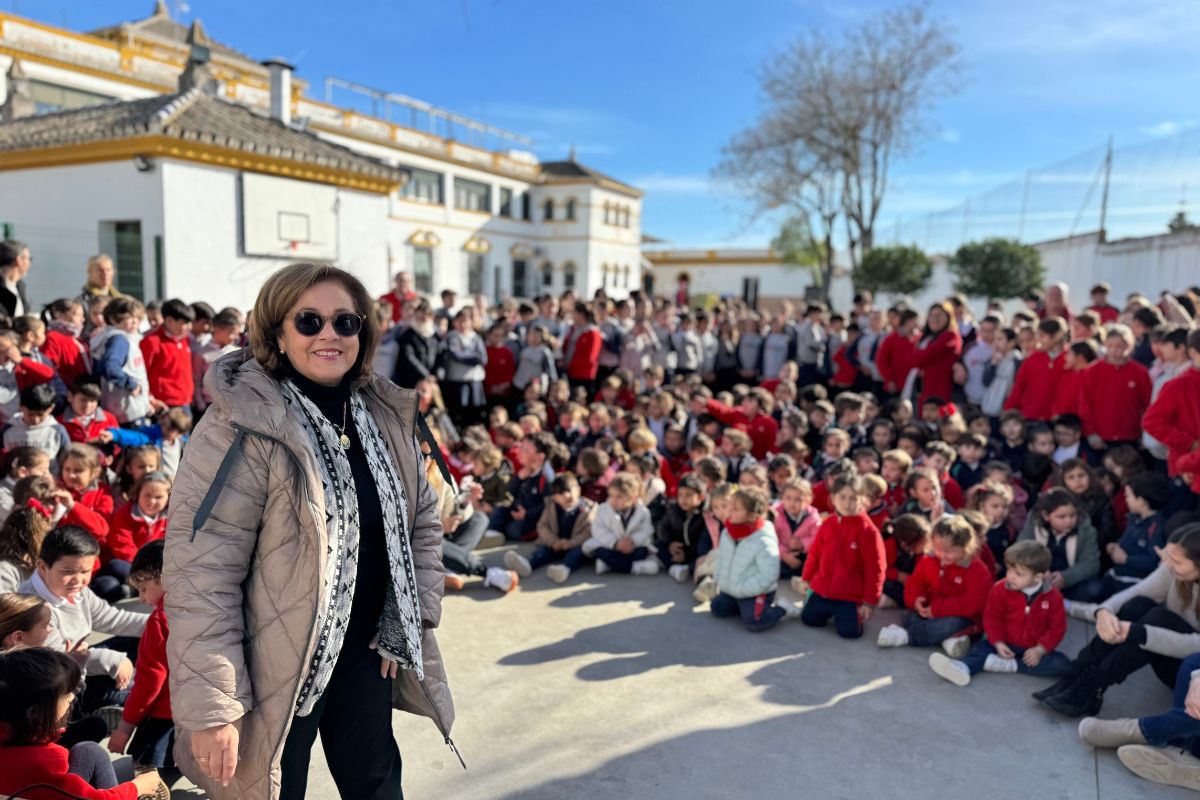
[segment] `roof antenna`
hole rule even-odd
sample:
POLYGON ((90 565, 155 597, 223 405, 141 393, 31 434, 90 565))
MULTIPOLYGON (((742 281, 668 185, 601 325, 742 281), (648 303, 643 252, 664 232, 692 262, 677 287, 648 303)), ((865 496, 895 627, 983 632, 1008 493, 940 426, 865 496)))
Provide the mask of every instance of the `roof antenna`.
POLYGON ((568 160, 573 163, 577 162, 576 161, 576 147, 573 142, 570 146, 568 160))

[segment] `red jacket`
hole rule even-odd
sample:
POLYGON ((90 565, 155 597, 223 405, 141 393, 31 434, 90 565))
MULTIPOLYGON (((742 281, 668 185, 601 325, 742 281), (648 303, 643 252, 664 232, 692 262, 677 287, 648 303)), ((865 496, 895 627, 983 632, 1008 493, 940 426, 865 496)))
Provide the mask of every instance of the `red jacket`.
POLYGON ((590 381, 596 378, 599 365, 598 361, 603 344, 603 338, 599 329, 594 326, 588 326, 579 336, 575 343, 570 362, 566 366, 566 371, 568 378, 581 381, 590 381))
POLYGON ((75 525, 84 529, 96 539, 101 549, 101 557, 95 561, 94 573, 108 563, 111 554, 106 558, 109 524, 113 511, 113 500, 108 487, 103 486, 81 493, 70 492, 75 502, 60 521, 59 525, 75 525))
POLYGON ((1088 308, 1088 310, 1097 314, 1100 320, 1101 324, 1106 325, 1117 321, 1121 311, 1112 305, 1096 306, 1095 305, 1088 308))
POLYGON ((486 348, 487 358, 484 381, 485 391, 489 394, 496 394, 496 386, 500 384, 510 384, 506 391, 511 392, 511 385, 516 369, 516 359, 511 349, 504 345, 486 348))
POLYGON ((1047 352, 1038 350, 1023 361, 1017 372, 1013 387, 1004 405, 1005 409, 1019 409, 1027 421, 1039 420, 1044 421, 1050 419, 1054 400, 1060 378, 1063 372, 1062 366, 1063 358, 1061 353, 1052 359, 1047 352))
POLYGON ((88 443, 96 440, 103 431, 119 427, 119 422, 109 413, 100 408, 97 409, 96 413, 85 426, 81 418, 74 416, 69 407, 66 412, 59 420, 73 442, 88 443))
POLYGON ((1184 472, 1179 463, 1180 459, 1200 445, 1200 370, 1192 366, 1165 383, 1160 390, 1158 397, 1145 413, 1143 424, 1145 431, 1169 448, 1168 463, 1170 473, 1173 477, 1184 472))
POLYGON ((29 387, 49 383, 55 376, 55 369, 51 366, 40 363, 30 358, 24 357, 14 366, 14 375, 19 391, 29 387))
POLYGON ((960 510, 964 508, 964 494, 962 488, 955 479, 951 477, 948 471, 943 473, 939 477, 943 497, 948 504, 956 510, 960 510))
POLYGON ((825 519, 811 545, 803 571, 803 578, 817 594, 824 598, 874 606, 878 603, 882 591, 886 569, 885 550, 880 533, 864 512, 852 517, 844 517, 834 514, 825 519))
POLYGON ((103 790, 95 789, 81 777, 69 773, 68 750, 57 743, 40 745, 20 746, 0 746, 0 794, 10 795, 27 786, 38 784, 45 784, 64 790, 67 794, 45 789, 36 790, 20 795, 24 800, 62 800, 66 797, 79 797, 88 800, 137 800, 137 787, 131 782, 120 783, 115 789, 103 790))
POLYGON ((403 302, 407 300, 415 300, 418 296, 416 292, 411 290, 403 296, 400 296, 394 288, 393 290, 379 297, 380 301, 388 303, 391 313, 393 323, 397 323, 401 321, 403 317, 402 310, 403 302))
POLYGON ((920 368, 922 380, 921 403, 930 397, 937 397, 946 402, 951 402, 954 386, 952 375, 953 365, 962 355, 962 336, 956 331, 948 329, 939 334, 924 347, 917 347, 912 358, 912 366, 920 368))
POLYGON ((1068 413, 1075 414, 1082 417, 1081 399, 1082 377, 1085 370, 1074 370, 1064 368, 1059 376, 1059 380, 1056 393, 1051 405, 1051 418, 1068 413))
POLYGON ((1152 384, 1148 371, 1142 364, 1130 360, 1118 367, 1102 359, 1092 364, 1082 372, 1080 391, 1080 415, 1085 436, 1097 434, 1106 441, 1139 441, 1142 433, 1142 418, 1150 404, 1152 384))
POLYGON ((917 599, 925 598, 934 618, 962 617, 970 620, 977 625, 981 623, 993 577, 984 563, 978 558, 973 558, 967 568, 956 564, 944 566, 937 557, 928 556, 920 559, 912 575, 905 584, 905 605, 910 608, 915 608, 917 599))
POLYGON ((80 376, 90 373, 88 353, 81 342, 68 334, 52 328, 47 330, 45 343, 41 346, 41 352, 51 361, 67 388, 72 390, 75 380, 80 376))
POLYGON ((110 557, 131 562, 139 549, 148 542, 164 538, 167 525, 167 516, 161 513, 156 521, 149 521, 139 515, 134 515, 134 503, 128 502, 115 512, 110 523, 107 547, 110 557))
POLYGON ((172 719, 168 682, 167 641, 169 632, 167 619, 161 599, 150 614, 138 647, 137 678, 124 705, 123 719, 127 724, 136 726, 149 718, 172 719))
POLYGON ((1040 644, 1048 653, 1054 651, 1064 638, 1067 628, 1067 623, 1063 598, 1058 589, 1048 585, 1044 590, 1030 599, 1024 592, 1011 590, 1006 587, 1004 580, 999 580, 991 587, 983 617, 983 625, 988 641, 994 645, 1001 642, 1024 650, 1040 644))
POLYGON ((897 393, 902 389, 908 373, 912 365, 912 361, 916 348, 916 334, 907 337, 898 332, 893 332, 883 339, 876 354, 876 366, 885 383, 885 389, 891 393, 897 393))
POLYGON ((171 338, 160 326, 143 337, 140 346, 145 362, 151 395, 171 407, 190 406, 194 397, 194 375, 189 344, 186 335, 177 340, 171 338))
POLYGON ((751 453, 756 460, 763 460, 774 446, 778 433, 778 422, 768 414, 760 414, 752 419, 740 410, 723 404, 710 398, 707 402, 707 412, 724 424, 743 430, 749 435, 752 443, 751 453))
POLYGON ((859 367, 849 359, 850 350, 857 347, 857 340, 843 344, 833 355, 834 374, 829 381, 831 386, 846 389, 853 388, 859 374, 859 367))

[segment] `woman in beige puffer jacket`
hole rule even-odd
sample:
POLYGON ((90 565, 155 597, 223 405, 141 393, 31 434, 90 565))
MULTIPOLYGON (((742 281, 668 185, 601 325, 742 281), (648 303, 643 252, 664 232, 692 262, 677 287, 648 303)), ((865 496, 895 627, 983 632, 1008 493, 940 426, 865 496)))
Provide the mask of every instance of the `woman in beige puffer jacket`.
MULTIPOLYGON (((176 758, 183 772, 216 799, 275 800, 280 797, 281 761, 303 683, 313 659, 327 557, 326 502, 313 450, 303 426, 289 415, 279 382, 246 350, 224 356, 211 368, 206 385, 215 398, 188 444, 171 501, 164 570, 173 716, 177 733, 176 758), (210 778, 193 753, 192 735, 231 724, 237 731, 237 767, 227 787, 210 778)), ((418 446, 417 395, 373 375, 357 389, 391 453, 408 501, 407 516, 420 617, 423 681, 414 669, 400 669, 392 682, 392 707, 432 718, 450 746, 453 705, 434 631, 440 619, 443 584, 440 523, 418 446)))

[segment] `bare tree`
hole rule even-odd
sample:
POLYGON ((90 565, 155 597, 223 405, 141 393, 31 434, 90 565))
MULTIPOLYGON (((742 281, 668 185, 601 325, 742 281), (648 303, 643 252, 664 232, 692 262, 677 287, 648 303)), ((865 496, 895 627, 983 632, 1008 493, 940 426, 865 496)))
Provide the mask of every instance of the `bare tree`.
MULTIPOLYGON (((844 215, 851 266, 874 244, 874 229, 888 186, 888 175, 893 159, 907 153, 929 132, 929 113, 934 101, 956 89, 960 50, 946 29, 928 15, 922 4, 880 14, 838 37, 816 32, 803 37, 765 65, 760 80, 767 105, 754 126, 736 135, 724 149, 717 175, 731 181, 755 201, 754 214, 787 207, 814 221, 830 245, 837 215, 844 215)), ((833 250, 829 247, 827 270, 832 275, 833 250)))

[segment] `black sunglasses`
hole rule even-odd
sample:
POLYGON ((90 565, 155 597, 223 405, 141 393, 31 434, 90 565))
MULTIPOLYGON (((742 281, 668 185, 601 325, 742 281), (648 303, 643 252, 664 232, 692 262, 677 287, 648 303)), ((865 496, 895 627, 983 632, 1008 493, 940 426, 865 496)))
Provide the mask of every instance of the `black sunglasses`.
MULTIPOLYGON (((296 331, 303 336, 310 337, 318 335, 325 327, 327 319, 316 311, 302 311, 297 313, 293 320, 296 331)), ((344 312, 336 315, 332 318, 332 326, 335 333, 340 336, 349 337, 358 335, 362 328, 366 316, 350 312, 344 312)))

